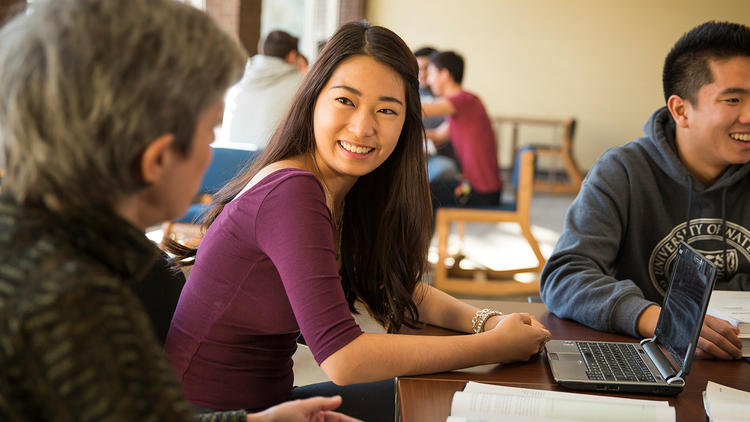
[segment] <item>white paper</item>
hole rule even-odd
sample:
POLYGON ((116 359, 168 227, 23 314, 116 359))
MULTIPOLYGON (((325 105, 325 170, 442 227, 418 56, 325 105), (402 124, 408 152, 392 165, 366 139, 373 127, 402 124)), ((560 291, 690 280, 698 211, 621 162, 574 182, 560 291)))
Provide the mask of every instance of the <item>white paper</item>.
POLYGON ((592 400, 574 400, 528 396, 456 392, 453 399, 451 409, 451 415, 469 418, 492 420, 500 416, 520 417, 531 418, 542 418, 548 420, 591 422, 598 422, 604 420, 611 422, 628 422, 633 421, 654 422, 675 421, 674 407, 670 407, 636 404, 625 404, 620 402, 602 401, 595 401, 599 396, 591 396, 592 400))
POLYGON ((488 419, 482 418, 483 419, 449 416, 446 420, 446 422, 569 422, 565 420, 533 417, 509 416, 493 416, 492 419, 488 419))
POLYGON ((463 391, 468 392, 487 393, 501 395, 512 395, 528 397, 534 397, 556 399, 562 399, 578 401, 595 401, 598 403, 606 402, 650 406, 654 406, 669 407, 668 401, 660 400, 649 400, 633 399, 609 396, 596 396, 585 394, 541 390, 520 388, 473 382, 469 381, 466 385, 463 391))
POLYGON ((713 290, 711 298, 708 307, 708 314, 709 314, 728 321, 735 326, 750 324, 750 291, 731 291, 713 290))
POLYGON ((704 393, 704 405, 707 414, 712 422, 721 422, 750 421, 750 392, 736 389, 713 382, 709 380, 704 393))

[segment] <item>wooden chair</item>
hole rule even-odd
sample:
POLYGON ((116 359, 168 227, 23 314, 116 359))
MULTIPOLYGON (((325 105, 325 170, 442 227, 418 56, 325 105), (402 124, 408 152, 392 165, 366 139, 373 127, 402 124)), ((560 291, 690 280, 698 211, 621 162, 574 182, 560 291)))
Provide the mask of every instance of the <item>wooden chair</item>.
POLYGON ((560 120, 536 118, 500 116, 494 116, 493 121, 500 141, 501 125, 511 125, 511 149, 515 157, 518 147, 519 127, 523 126, 530 127, 547 127, 555 129, 561 134, 555 144, 531 144, 535 149, 538 157, 549 156, 557 159, 561 162, 563 169, 563 177, 558 177, 557 172, 551 172, 549 176, 544 179, 537 177, 534 184, 534 191, 557 193, 578 193, 584 177, 573 156, 572 147, 576 126, 576 121, 573 117, 560 120))
POLYGON ((518 167, 514 175, 515 183, 515 206, 464 208, 440 207, 436 214, 436 233, 438 237, 438 260, 435 266, 434 287, 452 293, 501 296, 537 294, 539 287, 538 282, 523 283, 513 280, 512 276, 519 273, 534 273, 542 271, 545 261, 538 243, 531 231, 530 208, 534 183, 534 151, 530 148, 525 148, 519 151, 518 167), (458 223, 459 237, 463 238, 464 223, 475 222, 495 223, 510 222, 518 224, 524 237, 534 254, 538 263, 536 266, 497 271, 484 268, 469 270, 460 269, 456 263, 449 269, 446 263, 448 257, 448 239, 454 222, 458 223))

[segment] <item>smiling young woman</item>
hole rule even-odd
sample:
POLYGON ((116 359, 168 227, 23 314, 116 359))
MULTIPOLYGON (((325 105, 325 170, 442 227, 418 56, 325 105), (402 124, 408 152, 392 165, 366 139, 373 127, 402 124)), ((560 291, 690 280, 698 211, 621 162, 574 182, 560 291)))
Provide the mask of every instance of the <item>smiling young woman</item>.
POLYGON ((344 397, 342 412, 371 421, 394 420, 393 376, 435 372, 481 364, 525 360, 538 351, 550 333, 528 315, 507 315, 477 309, 421 283, 431 231, 431 207, 425 167, 416 59, 401 39, 389 29, 350 22, 336 32, 312 66, 287 115, 263 153, 248 170, 240 174, 217 194, 215 207, 204 222, 207 231, 197 251, 177 248, 180 260, 195 264, 180 298, 165 347, 190 402, 209 409, 240 408, 253 409, 309 395, 338 393, 344 397), (293 388, 292 357, 300 330, 320 366, 335 383, 293 388), (405 325, 414 327, 427 323, 477 335, 436 337, 394 334, 405 325), (356 301, 363 303, 372 316, 388 330, 388 334, 364 334, 351 316, 356 301))

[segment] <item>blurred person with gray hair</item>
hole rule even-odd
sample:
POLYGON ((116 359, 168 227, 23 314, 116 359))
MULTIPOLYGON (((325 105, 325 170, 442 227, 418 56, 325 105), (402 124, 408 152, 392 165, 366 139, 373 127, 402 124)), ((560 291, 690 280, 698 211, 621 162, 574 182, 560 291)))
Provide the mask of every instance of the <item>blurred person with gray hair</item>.
POLYGON ((301 57, 298 51, 298 38, 280 30, 275 30, 266 35, 259 44, 260 53, 250 58, 247 62, 242 79, 228 91, 225 101, 226 103, 221 130, 218 139, 218 143, 240 143, 253 145, 259 149, 264 148, 292 102, 293 97, 305 76, 298 65, 298 61, 301 57))
MULTIPOLYGON (((144 308, 129 286, 142 281, 161 253, 144 235, 145 228, 180 215, 187 207, 210 160, 214 128, 221 115, 225 90, 240 76, 244 55, 238 45, 201 11, 171 0, 51 0, 35 2, 30 13, 19 15, 0 30, 0 136, 6 168, 0 206, 0 420, 161 420, 195 420, 194 409, 183 398, 180 386, 161 349, 144 308)), ((328 410, 339 406, 340 397, 319 398, 283 404, 254 415, 239 410, 201 416, 202 421, 352 421, 347 417, 328 410)))

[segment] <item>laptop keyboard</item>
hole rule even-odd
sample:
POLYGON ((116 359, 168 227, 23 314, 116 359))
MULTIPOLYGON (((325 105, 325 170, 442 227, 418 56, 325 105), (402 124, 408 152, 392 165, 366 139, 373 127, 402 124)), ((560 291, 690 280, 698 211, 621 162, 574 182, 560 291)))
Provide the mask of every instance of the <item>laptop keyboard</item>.
POLYGON ((579 350, 583 356, 587 367, 587 374, 590 380, 622 381, 645 382, 656 382, 645 363, 634 346, 629 344, 586 342, 577 342, 579 350))

